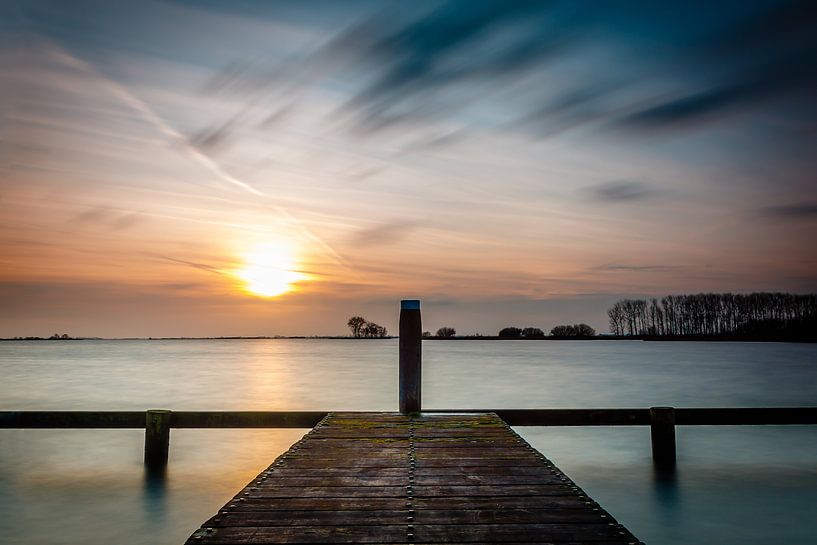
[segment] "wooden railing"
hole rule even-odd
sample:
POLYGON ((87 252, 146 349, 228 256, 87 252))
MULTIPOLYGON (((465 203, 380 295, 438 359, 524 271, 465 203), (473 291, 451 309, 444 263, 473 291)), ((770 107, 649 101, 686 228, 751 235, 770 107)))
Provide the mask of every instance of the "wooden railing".
MULTIPOLYGON (((511 426, 650 426, 653 460, 658 468, 672 468, 675 464, 675 425, 817 425, 817 407, 757 408, 687 408, 655 407, 649 408, 562 409, 462 409, 426 410, 426 414, 433 413, 495 413, 511 426)), ((326 415, 327 411, 183 411, 149 410, 144 412, 138 411, 10 411, 0 412, 0 428, 45 429, 145 429, 145 464, 153 469, 167 465, 170 428, 312 428, 326 415)))

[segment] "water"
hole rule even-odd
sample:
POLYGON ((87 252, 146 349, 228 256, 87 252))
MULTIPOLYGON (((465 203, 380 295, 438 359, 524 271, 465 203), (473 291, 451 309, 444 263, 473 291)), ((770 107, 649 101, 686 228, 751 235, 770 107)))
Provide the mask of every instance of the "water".
MULTIPOLYGON (((0 410, 143 410, 149 408, 188 410, 395 410, 397 341, 305 340, 196 341, 69 341, 0 343, 0 410)), ((252 477, 302 435, 303 430, 173 430, 169 470, 165 483, 146 481, 142 468, 143 431, 137 430, 0 430, 0 543, 11 545, 179 544, 252 477)), ((673 481, 654 477, 647 428, 518 428, 524 437, 547 455, 642 540, 652 544, 817 544, 817 426, 763 427, 678 427, 679 469, 673 481)), ((817 345, 717 343, 431 341, 424 343, 424 407, 443 408, 644 407, 655 405, 694 406, 774 406, 817 405, 817 345)))

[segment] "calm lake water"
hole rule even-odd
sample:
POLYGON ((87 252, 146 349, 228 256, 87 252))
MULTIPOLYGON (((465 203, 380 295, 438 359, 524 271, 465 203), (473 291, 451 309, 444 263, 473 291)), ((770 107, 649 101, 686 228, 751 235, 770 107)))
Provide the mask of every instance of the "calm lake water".
MULTIPOLYGON (((186 410, 397 410, 397 340, 190 340, 186 341, 69 341, 0 343, 0 410, 142 410, 153 407, 186 410)), ((69 544, 178 545, 250 479, 303 434, 305 430, 173 430, 168 479, 161 485, 145 481, 142 468, 143 431, 137 430, 0 430, 0 542, 9 545, 69 544)), ((651 544, 817 544, 817 426, 763 427, 678 427, 679 467, 675 481, 656 480, 651 467, 648 428, 517 428, 520 432, 641 539, 651 544)), ((499 408, 699 406, 772 406, 817 405, 817 345, 762 343, 654 343, 634 341, 559 342, 433 341, 424 343, 424 408, 499 408)))

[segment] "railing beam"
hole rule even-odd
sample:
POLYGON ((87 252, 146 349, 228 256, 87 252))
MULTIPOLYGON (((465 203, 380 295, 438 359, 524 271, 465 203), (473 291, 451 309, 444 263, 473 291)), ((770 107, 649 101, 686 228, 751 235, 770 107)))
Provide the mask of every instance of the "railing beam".
MULTIPOLYGON (((464 408, 460 409, 425 409, 429 412, 448 413, 496 413, 511 426, 612 426, 651 425, 650 410, 645 408, 552 409, 464 408)), ((145 411, 0 411, 0 429, 106 429, 145 428, 145 411)), ((328 411, 172 411, 170 428, 312 428, 326 415, 328 411)), ((770 408, 674 408, 675 426, 717 425, 722 426, 747 425, 817 425, 817 407, 774 407, 770 408)))

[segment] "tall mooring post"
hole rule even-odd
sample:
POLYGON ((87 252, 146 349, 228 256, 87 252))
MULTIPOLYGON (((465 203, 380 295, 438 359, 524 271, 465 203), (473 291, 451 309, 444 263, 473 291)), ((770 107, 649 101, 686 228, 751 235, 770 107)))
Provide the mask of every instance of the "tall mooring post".
POLYGON ((650 407, 651 431, 651 437, 653 461, 655 468, 662 471, 673 470, 676 465, 675 417, 674 408, 670 407, 650 407))
POLYGON ((161 471, 167 466, 169 449, 170 423, 172 412, 170 410, 147 410, 146 415, 144 463, 149 471, 161 471))
POLYGON ((401 300, 401 306, 399 324, 399 409, 404 414, 421 411, 421 388, 422 328, 420 306, 420 300, 401 300))

